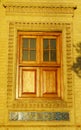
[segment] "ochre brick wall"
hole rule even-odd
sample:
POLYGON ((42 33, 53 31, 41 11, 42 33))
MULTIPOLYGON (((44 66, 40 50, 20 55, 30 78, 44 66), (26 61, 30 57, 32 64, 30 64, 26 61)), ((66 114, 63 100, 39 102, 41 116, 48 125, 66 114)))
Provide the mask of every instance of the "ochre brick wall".
MULTIPOLYGON (((81 103, 81 90, 80 92, 81 86, 81 78, 79 78, 74 72, 74 87, 73 85, 74 90, 75 102, 75 121, 77 124, 81 124, 81 105, 80 107, 81 103)), ((81 42, 81 16, 80 18, 81 12, 81 1, 76 1, 77 8, 75 12, 73 24, 73 31, 74 29, 73 34, 73 41, 74 45, 75 45, 81 42)), ((75 60, 78 54, 74 49, 73 54, 75 60)))
POLYGON ((0 124, 3 124, 5 120, 5 115, 4 117, 6 110, 6 103, 7 95, 6 97, 7 90, 6 92, 7 88, 7 50, 8 52, 7 47, 8 49, 7 45, 8 41, 7 43, 7 34, 6 36, 7 32, 7 28, 5 18, 6 20, 4 9, 2 6, 1 2, 0 5, 0 124))
MULTIPOLYGON (((19 15, 18 16, 13 14, 14 15, 6 15, 5 9, 3 6, 4 2, 8 0, 1 0, 0 3, 0 130, 69 130, 81 130, 81 77, 80 79, 74 71, 73 74, 73 87, 72 85, 73 91, 73 106, 70 113, 71 113, 71 123, 69 122, 63 122, 63 125, 62 127, 61 124, 62 122, 56 122, 46 123, 46 127, 45 128, 45 123, 43 123, 44 127, 43 126, 39 127, 42 122, 39 122, 38 125, 40 125, 35 127, 36 123, 35 121, 35 126, 33 121, 32 125, 33 124, 31 127, 31 122, 26 124, 26 122, 23 122, 21 127, 21 122, 16 123, 12 122, 9 122, 8 119, 9 119, 8 114, 10 107, 8 110, 7 101, 7 85, 8 67, 8 51, 9 33, 9 22, 14 21, 26 21, 27 19, 32 22, 32 17, 24 15, 23 18, 19 15), (28 125, 29 123, 30 127, 25 126, 25 124, 28 125), (51 127, 47 127, 48 123, 51 127), (53 126, 53 125, 57 125, 58 126, 53 126), (24 128, 23 126, 24 124, 24 128)), ((54 20, 57 21, 66 21, 66 19, 72 23, 73 21, 72 38, 72 44, 77 45, 80 41, 81 43, 81 1, 79 0, 67 0, 59 1, 61 0, 56 0, 57 3, 64 3, 62 2, 69 4, 67 3, 71 3, 78 7, 77 8, 74 12, 74 16, 71 18, 65 16, 65 18, 60 17, 55 19, 50 17, 50 21, 54 20)), ((78 55, 78 54, 73 46, 72 48, 73 52, 72 50, 73 61, 75 61, 78 55)), ((47 3, 53 2, 52 0, 44 0, 45 3, 47 1, 47 3)), ((41 17, 41 21, 46 21, 46 17, 43 17, 43 20, 41 17)), ((37 16, 35 20, 39 21, 40 20, 37 16)), ((15 3, 16 1, 20 2, 20 0, 13 0, 15 3)), ((14 47, 16 45, 15 41, 14 43, 14 47)), ((22 2, 24 1, 26 0, 22 0, 22 2)), ((10 0, 9 0, 7 1, 12 1, 10 0)), ((34 0, 32 0, 33 3, 34 0)), ((14 52, 15 54, 15 49, 14 52)), ((12 111, 12 108, 11 109, 12 111)), ((60 108, 59 109, 60 111, 60 108)), ((62 109, 61 110, 62 112, 62 109)), ((64 109, 63 110, 64 112, 64 109)))

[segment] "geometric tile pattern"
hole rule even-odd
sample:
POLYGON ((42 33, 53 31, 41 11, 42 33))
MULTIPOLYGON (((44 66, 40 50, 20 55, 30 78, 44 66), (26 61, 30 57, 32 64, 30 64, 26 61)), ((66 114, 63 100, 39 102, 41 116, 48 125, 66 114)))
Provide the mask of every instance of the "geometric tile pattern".
POLYGON ((67 112, 10 112, 9 115, 9 120, 12 121, 69 121, 70 120, 69 117, 69 113, 67 112))

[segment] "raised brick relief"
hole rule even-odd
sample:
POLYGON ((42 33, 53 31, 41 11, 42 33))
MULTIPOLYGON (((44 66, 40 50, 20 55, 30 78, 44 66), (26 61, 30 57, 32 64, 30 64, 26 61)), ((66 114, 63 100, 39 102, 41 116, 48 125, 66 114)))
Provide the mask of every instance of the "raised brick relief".
POLYGON ((8 91, 7 89, 8 95, 7 94, 8 99, 8 103, 7 103, 9 108, 13 108, 16 109, 21 108, 23 110, 25 108, 27 110, 31 109, 32 111, 33 109, 36 110, 46 109, 55 110, 53 109, 59 107, 61 108, 65 108, 72 107, 72 73, 71 69, 72 59, 72 46, 71 48, 72 42, 71 34, 72 30, 72 24, 70 23, 48 23, 32 22, 34 23, 26 22, 10 22, 9 25, 9 41, 8 56, 9 54, 8 61, 8 81, 7 85, 8 91), (64 37, 63 40, 62 46, 63 54, 66 57, 63 57, 63 66, 62 73, 65 73, 66 76, 63 75, 63 80, 64 78, 63 85, 63 86, 65 90, 65 93, 63 89, 62 95, 63 93, 63 100, 58 100, 52 99, 54 100, 49 100, 45 99, 45 100, 40 99, 38 100, 32 99, 24 100, 15 100, 15 93, 13 93, 13 91, 16 92, 15 86, 16 82, 16 60, 17 60, 15 56, 17 47, 17 31, 20 30, 27 31, 32 30, 32 28, 33 26, 33 30, 37 31, 38 30, 45 31, 49 31, 50 28, 52 28, 51 32, 52 31, 62 31, 64 37), (69 59, 68 57, 69 55, 69 59), (23 109, 22 107, 23 105, 23 109), (32 101, 33 100, 33 103, 32 101))

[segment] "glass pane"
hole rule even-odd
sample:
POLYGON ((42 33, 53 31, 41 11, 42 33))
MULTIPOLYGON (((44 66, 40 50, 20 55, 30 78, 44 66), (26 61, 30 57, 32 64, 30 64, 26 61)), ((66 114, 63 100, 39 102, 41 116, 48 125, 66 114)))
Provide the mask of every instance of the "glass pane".
POLYGON ((30 61, 35 61, 36 59, 36 51, 30 51, 30 61))
POLYGON ((52 50, 50 52, 50 61, 56 61, 56 51, 52 50))
POLYGON ((52 49, 56 49, 56 39, 50 39, 50 48, 52 49))
POLYGON ((49 40, 47 39, 43 39, 43 49, 49 49, 49 40))
POLYGON ((30 49, 36 49, 36 40, 37 39, 34 38, 30 39, 30 49))
POLYGON ((24 61, 28 61, 28 51, 24 50, 23 49, 23 53, 22 60, 24 61))
POLYGON ((23 38, 23 48, 28 48, 28 39, 27 38, 23 38))
POLYGON ((43 61, 49 61, 49 51, 44 51, 43 56, 43 61))

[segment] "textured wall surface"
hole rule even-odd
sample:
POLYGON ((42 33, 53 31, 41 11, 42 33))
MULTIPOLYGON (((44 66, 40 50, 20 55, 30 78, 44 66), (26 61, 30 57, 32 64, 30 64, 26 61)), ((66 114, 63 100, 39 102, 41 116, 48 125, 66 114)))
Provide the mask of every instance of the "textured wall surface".
POLYGON ((76 60, 79 55, 74 46, 78 46, 76 45, 81 42, 81 1, 77 0, 61 0, 63 1, 57 0, 40 0, 35 1, 33 0, 26 0, 22 0, 22 2, 19 1, 21 0, 1 0, 0 3, 0 130, 69 130, 81 130, 81 77, 77 75, 78 74, 68 68, 67 63, 72 64, 72 62, 76 62, 76 60), (64 98, 65 102, 52 102, 51 107, 49 102, 45 102, 45 104, 39 103, 37 101, 32 104, 32 102, 28 101, 27 104, 25 102, 20 101, 16 101, 14 96, 15 90, 15 77, 16 49, 17 36, 16 34, 18 29, 23 30, 27 29, 30 30, 30 29, 34 30, 37 25, 37 30, 49 30, 47 29, 53 30, 54 27, 57 31, 59 28, 64 31, 63 32, 63 43, 67 43, 67 44, 71 45, 69 51, 68 51, 67 52, 68 48, 65 44, 63 44, 63 62, 64 76, 65 94, 64 98), (37 111, 37 107, 39 111, 44 110, 52 112, 69 112, 70 116, 70 121, 37 121, 39 122, 33 121, 9 121, 9 113, 15 111, 19 112, 24 111, 37 111), (47 9, 46 8, 45 12, 43 7, 41 12, 41 8, 37 8, 34 13, 32 8, 29 12, 29 9, 31 4, 37 6, 37 5, 41 7, 41 5, 54 6, 55 2, 58 5, 62 5, 65 7, 71 7, 66 9, 66 14, 65 11, 66 8, 55 8, 50 9, 50 13, 48 14, 46 13, 47 9), (25 5, 25 1, 29 8, 25 7, 21 8, 22 7, 18 7, 24 3, 24 7, 25 5), (70 8, 73 7, 77 7, 75 11, 70 8), (70 42, 68 43, 68 38, 65 37, 69 37, 70 42), (17 1, 21 3, 18 5, 17 1), (59 16, 58 12, 61 12, 59 16), (42 10, 43 12, 44 10, 43 15, 42 14, 42 10), (70 75, 69 79, 68 75, 70 75), (70 52, 71 50, 71 53, 67 53, 70 52), (16 5, 16 7, 13 6, 16 5))

